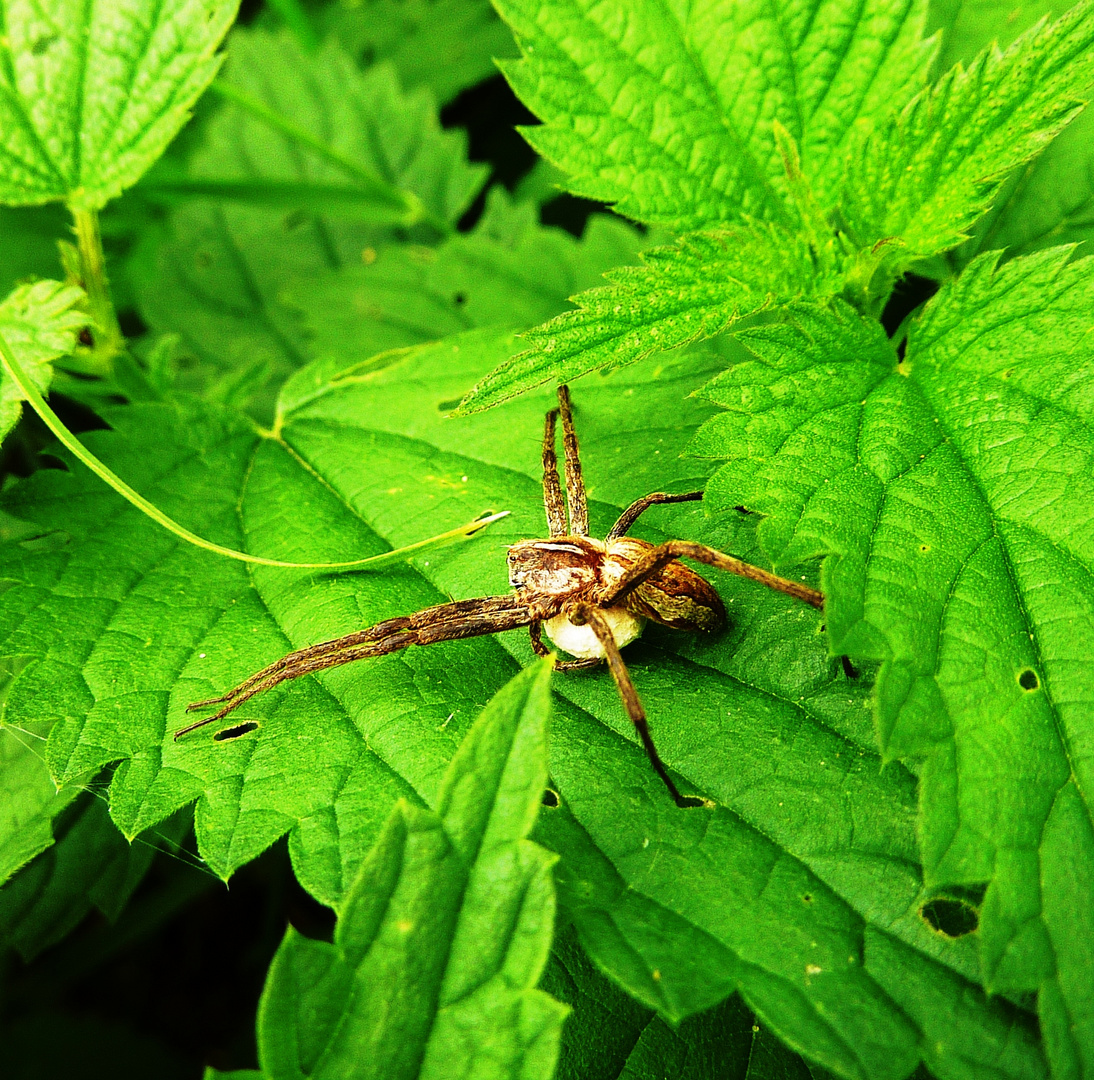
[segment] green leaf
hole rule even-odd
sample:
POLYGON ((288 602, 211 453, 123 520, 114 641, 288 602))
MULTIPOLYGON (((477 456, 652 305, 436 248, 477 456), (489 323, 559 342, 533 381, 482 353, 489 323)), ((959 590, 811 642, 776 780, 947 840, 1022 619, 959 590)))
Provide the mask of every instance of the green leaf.
MULTIPOLYGON (((1016 252, 1028 252, 1051 245, 1091 239, 1094 222, 1094 166, 1091 153, 1094 115, 1086 111, 1025 167, 1003 185, 985 219, 975 231, 974 239, 959 252, 965 262, 981 251, 1007 247, 1016 252)), ((997 6, 989 3, 960 2, 938 6, 931 19, 943 32, 942 64, 946 68, 959 61, 969 63, 983 47, 996 40, 1005 45, 1043 16, 1058 17, 1070 7, 1070 3, 1049 3, 1042 0, 1032 4, 997 6)))
POLYGON ((607 215, 593 215, 580 242, 561 229, 539 227, 533 205, 512 206, 498 189, 492 189, 485 216, 473 233, 455 235, 437 248, 396 244, 372 251, 370 262, 296 281, 284 294, 287 302, 300 309, 316 355, 332 358, 336 368, 345 368, 347 360, 367 362, 383 351, 435 340, 440 336, 483 326, 523 328, 551 317, 565 306, 567 296, 594 283, 602 272, 635 254, 642 238, 634 229, 607 215))
POLYGON ((94 907, 115 921, 150 866, 156 848, 145 837, 134 844, 123 837, 108 815, 105 800, 100 792, 89 790, 55 822, 56 842, 0 887, 0 941, 18 951, 26 962, 67 936, 94 907))
MULTIPOLYGON (((53 843, 53 821, 79 794, 80 789, 76 784, 57 788, 43 759, 45 733, 39 730, 19 729, 5 722, 0 729, 0 862, 0 886, 21 867, 53 843)), ((12 680, 28 661, 22 658, 10 657, 3 660, 3 684, 5 693, 12 680)))
POLYGON ((886 757, 924 758, 919 832, 928 883, 986 888, 978 934, 985 982, 997 992, 1037 991, 1052 1053, 1094 1062, 1094 1025, 1087 973, 1094 964, 1092 791, 1090 710, 1094 687, 1086 657, 1094 645, 1094 544, 1090 356, 1094 262, 1071 262, 1067 249, 1042 253, 996 268, 997 254, 980 258, 940 293, 912 325, 902 362, 877 326, 854 317, 801 312, 798 328, 760 328, 741 336, 757 357, 720 375, 704 393, 729 411, 709 421, 694 443, 696 452, 730 458, 707 490, 720 505, 742 503, 765 514, 760 537, 776 564, 827 555, 822 578, 833 650, 883 661, 878 684, 878 720, 886 757))
POLYGON ((773 1038, 735 994, 720 1005, 673 1027, 628 996, 598 971, 578 944, 572 928, 562 928, 557 932, 541 987, 572 1008, 564 1029, 556 1080, 661 1080, 669 1075, 677 1080, 700 1080, 723 1075, 741 1076, 746 1080, 808 1080, 813 1075, 804 1061, 773 1038))
POLYGON ((51 0, 45 3, 8 6, 3 17, 5 59, 0 72, 0 128, 6 133, 0 152, 0 202, 23 205, 63 200, 80 209, 97 210, 140 178, 188 119, 191 107, 215 75, 220 62, 216 50, 236 15, 237 0, 185 0, 167 5, 138 0, 51 0))
POLYGON ((789 7, 718 0, 696 7, 674 8, 649 0, 613 8, 583 0, 502 0, 496 5, 516 35, 524 60, 502 66, 519 98, 545 123, 524 132, 535 149, 570 176, 569 189, 576 194, 612 203, 625 215, 685 232, 741 221, 742 215, 787 219, 785 169, 772 137, 772 121, 780 121, 801 148, 803 168, 821 194, 838 190, 845 147, 856 124, 870 124, 907 102, 924 83, 933 48, 922 40, 926 4, 875 0, 862 4, 813 0, 789 7))
POLYGON ((1038 23, 1002 52, 990 45, 965 70, 958 65, 875 132, 866 131, 848 147, 840 206, 843 223, 859 246, 865 248, 887 238, 898 238, 908 261, 934 255, 963 241, 973 223, 988 209, 1005 175, 1037 154, 1076 116, 1090 93, 1094 69, 1094 8, 1087 2, 1079 3, 1054 24, 1038 23))
POLYGON ((393 64, 404 87, 426 86, 443 105, 461 91, 497 73, 495 59, 515 58, 517 52, 510 32, 495 14, 487 0, 365 0, 354 5, 330 4, 321 11, 323 26, 339 40, 349 53, 368 64, 386 62, 393 64))
POLYGON ((18 284, 31 279, 57 277, 60 265, 57 241, 70 236, 71 218, 58 204, 33 208, 0 208, 0 295, 6 295, 18 284))
MULTIPOLYGON (((19 286, 0 303, 0 334, 11 348, 37 388, 44 393, 49 386, 53 373, 52 362, 75 350, 77 333, 88 323, 88 315, 75 307, 85 299, 82 289, 52 281, 40 281, 19 286)), ((6 436, 16 424, 22 412, 23 395, 5 372, 0 368, 0 439, 6 436)))
MULTIPOLYGON (((179 334, 184 350, 200 362, 180 387, 205 390, 213 400, 241 405, 254 401, 258 413, 272 406, 272 385, 312 358, 312 349, 295 313, 281 302, 289 284, 361 262, 362 254, 390 240, 390 232, 361 220, 334 219, 314 211, 283 213, 237 202, 193 202, 172 211, 159 234, 147 235, 128 272, 143 319, 154 330, 179 334)), ((404 96, 388 66, 362 73, 332 44, 317 54, 304 53, 289 35, 237 30, 230 37, 227 79, 235 87, 328 148, 324 155, 234 104, 225 104, 208 126, 203 143, 191 161, 189 177, 195 183, 230 183, 283 186, 344 185, 353 178, 331 156, 374 176, 439 219, 454 223, 476 193, 485 171, 466 162, 463 134, 441 132, 433 104, 423 91, 404 96)), ((405 215, 409 202, 390 205, 397 218, 405 215)))
MULTIPOLYGON (((533 654, 524 633, 438 644, 288 683, 234 714, 259 730, 219 741, 199 733, 174 742, 187 703, 219 692, 289 650, 439 602, 506 592, 504 544, 544 532, 539 440, 549 394, 529 395, 467 420, 445 419, 451 400, 511 347, 511 337, 480 331, 408 352, 384 369, 327 381, 304 370, 287 386, 276 434, 190 403, 133 406, 108 413, 113 431, 86 433, 91 449, 168 513, 220 542, 294 559, 361 557, 494 509, 513 511, 482 539, 424 557, 409 568, 338 576, 226 564, 163 533, 79 469, 36 474, 4 492, 3 507, 47 530, 61 522, 74 539, 61 553, 0 548, 0 575, 15 582, 0 612, 4 652, 37 657, 11 685, 8 717, 57 717, 47 754, 58 778, 120 760, 111 787, 111 815, 132 836, 195 798, 198 850, 222 878, 286 834, 296 874, 314 896, 336 906, 399 796, 416 805, 437 805, 441 777, 475 714, 533 654)), ((919 912, 933 898, 917 862, 915 777, 897 763, 882 769, 870 718, 870 679, 849 677, 828 653, 817 614, 745 581, 711 574, 732 615, 728 633, 706 640, 654 628, 626 654, 663 756, 685 790, 702 792, 715 806, 678 811, 651 769, 606 672, 559 675, 551 730, 549 774, 562 804, 541 814, 534 839, 560 854, 560 897, 588 953, 627 991, 671 1021, 708 1009, 737 989, 765 1026, 810 1060, 863 1080, 906 1077, 923 1058, 939 1080, 993 1067, 1001 1076, 1040 1077, 1045 1068, 1030 1016, 980 992, 974 939, 938 933, 919 912)), ((719 359, 660 357, 617 376, 589 380, 575 396, 594 530, 602 536, 625 504, 652 490, 691 491, 705 482, 708 465, 678 456, 712 408, 685 396, 700 372, 720 371, 719 359)), ((648 539, 682 535, 757 561, 754 518, 735 512, 709 521, 698 505, 653 510, 636 534, 648 539)))
POLYGON ((496 695, 469 732, 443 776, 435 812, 398 802, 342 903, 332 945, 305 938, 290 928, 272 963, 258 1011, 258 1044, 262 1070, 269 1078, 328 1077, 437 1078, 483 1076, 549 1080, 553 1073, 566 1008, 535 988, 547 958, 555 915, 551 854, 526 839, 538 811, 547 776, 546 735, 551 664, 543 661, 518 675, 496 695))
POLYGON ((715 336, 743 318, 792 299, 839 290, 839 280, 833 271, 818 270, 807 240, 774 226, 691 234, 673 246, 643 252, 643 266, 618 268, 605 275, 611 283, 573 297, 578 307, 525 334, 532 347, 502 363, 468 393, 460 407, 464 414, 486 409, 551 379, 563 384, 595 370, 631 363, 651 354, 715 336))

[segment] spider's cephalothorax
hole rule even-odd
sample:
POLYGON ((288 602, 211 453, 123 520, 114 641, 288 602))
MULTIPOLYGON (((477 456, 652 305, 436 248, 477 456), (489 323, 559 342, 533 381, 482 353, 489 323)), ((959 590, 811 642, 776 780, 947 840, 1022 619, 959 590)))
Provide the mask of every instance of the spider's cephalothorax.
POLYGON ((673 539, 657 546, 625 535, 641 515, 653 505, 700 500, 703 492, 650 494, 630 505, 602 541, 590 537, 586 497, 567 387, 559 386, 559 409, 547 413, 543 449, 543 489, 549 537, 516 542, 508 551, 509 581, 517 593, 442 604, 291 653, 255 674, 224 695, 193 704, 187 711, 221 704, 217 713, 177 731, 175 737, 220 719, 253 696, 289 679, 360 659, 379 656, 411 646, 482 635, 527 626, 537 655, 549 655, 541 637, 541 627, 558 648, 576 658, 555 664, 562 671, 607 664, 648 757, 678 805, 688 806, 700 801, 682 796, 659 756, 650 735, 646 714, 618 650, 639 636, 647 619, 687 631, 716 631, 725 626, 726 614, 721 599, 709 583, 678 561, 681 556, 755 580, 820 609, 824 598, 815 589, 783 578, 698 543, 673 539), (564 503, 556 458, 556 421, 562 414, 566 494, 564 503))

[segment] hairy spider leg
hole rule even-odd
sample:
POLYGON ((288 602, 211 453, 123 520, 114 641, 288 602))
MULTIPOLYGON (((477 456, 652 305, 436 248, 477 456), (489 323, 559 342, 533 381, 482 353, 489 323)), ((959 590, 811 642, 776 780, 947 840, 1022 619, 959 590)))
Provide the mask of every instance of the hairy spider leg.
POLYGON ((670 540, 656 547, 635 562, 632 567, 611 593, 596 599, 603 608, 617 606, 644 581, 675 559, 683 557, 739 575, 796 598, 822 611, 825 600, 822 593, 810 587, 781 577, 701 544, 684 540, 670 540))
MULTIPOLYGON (((552 651, 543 642, 541 636, 542 623, 538 620, 530 624, 529 629, 532 647, 537 656, 543 658, 552 655, 552 651)), ((598 666, 604 662, 604 658, 579 659, 581 660, 556 661, 554 666, 556 671, 569 671, 586 669, 598 666)))
POLYGON ((543 446, 542 451, 543 475, 543 491, 549 538, 563 537, 567 532, 566 513, 560 484, 556 451, 556 438, 555 433, 558 410, 554 409, 546 414, 543 446))
POLYGON ((610 543, 625 536, 629 530, 643 513, 653 505, 685 502, 702 500, 704 492, 699 491, 680 494, 672 494, 660 492, 652 493, 632 503, 623 513, 606 536, 606 541, 610 543))
POLYGON ((405 617, 385 621, 350 635, 291 653, 252 676, 224 695, 188 706, 189 711, 224 702, 223 707, 214 714, 177 731, 175 738, 223 718, 250 698, 287 680, 361 659, 381 656, 414 645, 427 645, 443 641, 492 634, 529 625, 535 616, 518 597, 508 595, 479 598, 435 606, 405 617))
POLYGON ((669 774, 659 755, 650 732, 646 713, 609 627, 596 606, 583 602, 568 609, 567 616, 577 625, 588 624, 594 632, 605 650, 607 662, 626 711, 634 725, 650 763, 671 794, 678 807, 685 808, 695 805, 702 800, 682 796, 669 774))
POLYGON ((589 536, 589 525, 586 490, 583 480, 576 432, 574 426, 569 391, 567 385, 559 385, 558 394, 563 425, 566 491, 570 525, 570 535, 585 537, 589 536))

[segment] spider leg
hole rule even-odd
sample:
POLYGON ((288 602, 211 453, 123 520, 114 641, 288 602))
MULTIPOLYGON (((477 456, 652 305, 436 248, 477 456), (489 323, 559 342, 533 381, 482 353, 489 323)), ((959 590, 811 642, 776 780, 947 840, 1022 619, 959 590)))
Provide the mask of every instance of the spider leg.
POLYGON ((190 705, 187 711, 224 703, 215 714, 176 731, 174 738, 221 719, 252 697, 290 679, 361 659, 381 656, 408 647, 495 633, 529 624, 533 618, 531 611, 518 597, 512 595, 453 602, 426 609, 409 616, 388 620, 344 637, 293 652, 251 676, 225 695, 190 705))
POLYGON ((702 490, 683 494, 672 494, 656 492, 646 496, 632 503, 623 513, 606 536, 606 542, 611 542, 624 536, 643 513, 653 505, 684 502, 701 500, 703 496, 702 490))
POLYGON ((805 585, 780 577, 760 568, 701 544, 684 540, 670 540, 656 547, 634 563, 630 571, 614 588, 610 594, 596 598, 601 607, 617 606, 644 581, 675 559, 683 557, 739 575, 796 598, 822 611, 825 599, 821 592, 805 585))
POLYGON ((586 491, 582 475, 577 438, 573 420, 571 402, 567 385, 559 385, 558 394, 563 425, 566 489, 570 523, 570 535, 585 537, 589 535, 589 526, 586 491))
POLYGON ((568 617, 577 625, 588 624, 605 650, 607 662, 626 710, 633 723, 652 766, 666 786, 678 807, 685 808, 695 805, 697 800, 682 796, 669 774, 659 755, 650 733, 646 713, 616 644, 610 628, 597 607, 587 603, 579 603, 569 610, 568 617))
POLYGON ((559 477, 555 443, 555 430, 558 410, 554 409, 546 414, 542 455, 543 471, 543 490, 549 537, 553 538, 566 535, 567 531, 566 517, 559 477))

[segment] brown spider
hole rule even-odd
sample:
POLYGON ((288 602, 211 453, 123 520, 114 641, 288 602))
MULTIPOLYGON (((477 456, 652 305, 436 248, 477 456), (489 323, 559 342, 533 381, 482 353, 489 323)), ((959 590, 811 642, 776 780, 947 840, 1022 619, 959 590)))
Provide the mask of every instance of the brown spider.
POLYGON ((652 765, 680 807, 697 804, 681 795, 661 760, 650 735, 646 715, 619 651, 640 634, 647 619, 681 630, 716 632, 725 626, 725 607, 712 585, 677 560, 684 557, 749 578, 822 609, 822 593, 697 543, 673 539, 657 546, 625 535, 643 513, 653 505, 701 500, 703 492, 649 494, 626 509, 603 541, 588 536, 588 510, 567 386, 558 387, 559 409, 547 412, 543 448, 543 487, 549 539, 519 541, 508 549, 509 580, 517 593, 447 603, 388 620, 337 639, 296 650, 246 679, 224 695, 188 705, 187 712, 222 704, 216 713, 176 732, 174 738, 219 720, 252 697, 287 680, 357 660, 384 655, 411 646, 496 633, 528 625, 536 655, 550 655, 540 637, 542 626, 555 646, 577 658, 556 664, 561 671, 588 668, 606 661, 652 765), (562 412, 566 494, 564 507, 556 455, 556 420, 562 412))

